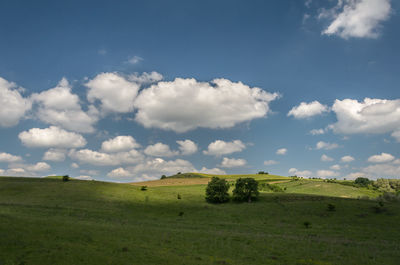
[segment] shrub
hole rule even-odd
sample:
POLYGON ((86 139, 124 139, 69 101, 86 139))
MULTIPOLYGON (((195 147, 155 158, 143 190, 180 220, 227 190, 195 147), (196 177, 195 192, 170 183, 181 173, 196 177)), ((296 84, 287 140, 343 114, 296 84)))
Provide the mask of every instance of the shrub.
POLYGON ((306 221, 302 224, 306 227, 304 228, 308 228, 307 229, 311 227, 311 223, 308 221, 306 221))
POLYGON ((179 199, 181 199, 181 195, 179 194, 177 194, 177 199, 181 200, 179 199))
POLYGON ((334 204, 330 204, 330 202, 327 206, 327 210, 330 211, 335 211, 335 207, 336 208, 334 204))
POLYGON ((61 180, 65 182, 70 180, 69 177, 69 175, 65 175, 61 178, 63 179, 61 180))
POLYGON ((229 201, 229 196, 228 191, 230 186, 228 182, 224 179, 221 179, 217 177, 213 177, 209 183, 208 184, 206 190, 206 201, 210 203, 223 203, 229 201))
POLYGON ((371 181, 367 178, 363 177, 359 177, 355 179, 354 183, 360 186, 367 186, 369 185, 371 181))
POLYGON ((255 179, 251 178, 240 178, 236 180, 235 188, 233 191, 233 196, 235 201, 239 201, 241 202, 246 201, 251 203, 252 199, 257 199, 257 198, 259 194, 258 187, 258 183, 255 179))
POLYGON ((284 190, 279 186, 275 184, 267 184, 267 186, 271 191, 276 192, 283 192, 284 190))
POLYGON ((147 190, 147 186, 142 186, 140 190, 142 191, 146 191, 147 190))

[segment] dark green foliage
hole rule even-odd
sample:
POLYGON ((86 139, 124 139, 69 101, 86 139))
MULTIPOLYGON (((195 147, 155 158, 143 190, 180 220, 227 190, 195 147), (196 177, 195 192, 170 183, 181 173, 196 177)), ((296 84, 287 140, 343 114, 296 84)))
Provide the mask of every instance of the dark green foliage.
POLYGON ((327 210, 330 211, 335 211, 336 210, 336 206, 333 204, 329 203, 327 207, 327 210))
POLYGON ((177 194, 177 199, 181 200, 179 199, 181 199, 181 195, 179 194, 177 194))
POLYGON ((371 182, 368 178, 360 177, 359 177, 355 179, 354 183, 360 186, 368 186, 371 182))
POLYGON ((178 216, 182 217, 184 214, 184 212, 180 211, 182 212, 179 212, 178 216))
POLYGON ((209 183, 208 184, 206 190, 206 201, 210 203, 223 203, 229 201, 229 196, 228 191, 230 186, 228 182, 224 179, 221 179, 217 177, 213 177, 209 183))
POLYGON ((160 179, 166 179, 167 178, 166 175, 162 175, 160 179))
POLYGON ((260 171, 259 170, 258 174, 264 174, 268 175, 269 173, 268 172, 260 171))
POLYGON ((311 223, 308 221, 306 221, 302 224, 306 227, 304 228, 308 228, 307 229, 311 227, 311 223))
POLYGON ((255 179, 251 178, 240 178, 236 180, 235 188, 233 191, 233 197, 235 201, 243 202, 244 201, 250 202, 258 197, 259 193, 258 188, 258 183, 255 179))
POLYGON ((62 181, 66 182, 69 181, 69 175, 65 175, 62 177, 62 181))
POLYGON ((373 184, 374 187, 381 191, 386 192, 396 192, 400 191, 400 179, 387 179, 381 178, 376 180, 373 184))
POLYGON ((147 190, 147 186, 142 186, 141 189, 141 191, 146 191, 147 190))

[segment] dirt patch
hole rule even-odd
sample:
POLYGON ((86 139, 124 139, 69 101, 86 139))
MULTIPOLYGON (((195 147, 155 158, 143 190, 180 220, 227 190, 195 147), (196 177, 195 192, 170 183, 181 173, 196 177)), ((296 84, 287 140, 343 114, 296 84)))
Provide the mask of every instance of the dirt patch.
POLYGON ((208 184, 208 182, 212 179, 208 178, 166 178, 166 179, 150 181, 141 182, 129 183, 129 184, 137 186, 146 186, 150 187, 161 186, 180 186, 193 185, 208 184))

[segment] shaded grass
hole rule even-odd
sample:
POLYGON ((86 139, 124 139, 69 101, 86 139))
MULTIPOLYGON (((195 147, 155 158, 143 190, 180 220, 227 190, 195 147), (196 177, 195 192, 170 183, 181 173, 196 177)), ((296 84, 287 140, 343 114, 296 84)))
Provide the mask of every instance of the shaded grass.
POLYGON ((383 206, 388 210, 380 214, 374 213, 371 208, 377 204, 373 201, 324 197, 314 195, 263 193, 258 202, 250 204, 229 203, 220 205, 207 204, 204 200, 205 185, 165 187, 152 187, 145 191, 131 185, 78 180, 67 182, 49 179, 0 178, 0 264, 397 264, 400 257, 399 230, 397 226, 400 220, 400 208, 398 204, 388 203, 383 206), (326 207, 328 203, 336 205, 336 212, 327 212, 326 207), (311 223, 310 228, 306 229, 303 224, 306 220, 311 223), (181 194, 181 199, 177 200, 177 194, 181 194))

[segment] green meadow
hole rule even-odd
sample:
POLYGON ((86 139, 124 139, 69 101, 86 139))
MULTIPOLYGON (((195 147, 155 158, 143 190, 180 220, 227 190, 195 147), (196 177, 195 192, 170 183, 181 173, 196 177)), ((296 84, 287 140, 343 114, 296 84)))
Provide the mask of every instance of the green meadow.
MULTIPOLYGON (((377 191, 314 180, 293 181, 289 178, 270 175, 257 175, 258 181, 271 182, 277 179, 281 181, 277 183, 285 192, 262 191, 258 201, 251 203, 229 203, 217 205, 206 203, 204 198, 206 185, 168 186, 149 187, 143 192, 140 186, 92 181, 73 180, 64 182, 59 178, 24 178, 0 177, 0 264, 214 264, 400 264, 400 203, 387 201, 380 205, 374 198, 381 194, 377 191), (334 205, 334 209, 328 210, 328 204, 334 205)), ((230 180, 241 176, 225 176, 230 180)))

